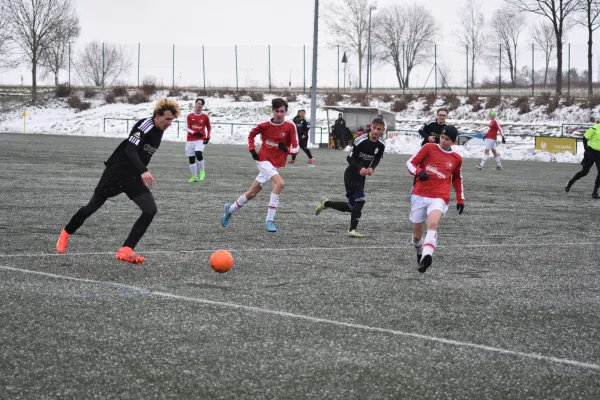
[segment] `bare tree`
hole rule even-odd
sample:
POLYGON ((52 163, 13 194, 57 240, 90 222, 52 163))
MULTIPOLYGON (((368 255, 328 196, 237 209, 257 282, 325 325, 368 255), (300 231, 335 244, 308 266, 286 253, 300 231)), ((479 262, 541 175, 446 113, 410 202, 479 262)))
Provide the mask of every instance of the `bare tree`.
POLYGON ((471 65, 471 87, 474 87, 475 77, 475 67, 476 63, 485 53, 485 47, 488 37, 485 31, 485 17, 482 10, 484 9, 481 3, 477 1, 469 2, 468 0, 465 5, 459 9, 458 13, 461 27, 463 27, 462 31, 456 33, 458 39, 458 43, 464 48, 468 48, 471 65))
POLYGON ((81 52, 78 56, 76 63, 79 72, 84 80, 88 83, 104 87, 106 83, 112 84, 120 75, 131 67, 131 61, 122 48, 116 45, 107 43, 100 43, 96 41, 88 44, 81 52))
POLYGON ((409 7, 405 10, 406 26, 405 52, 406 58, 405 88, 409 88, 409 80, 410 74, 414 67, 429 59, 432 54, 436 29, 436 22, 432 13, 422 5, 414 5, 409 7))
POLYGON ((31 65, 32 81, 32 104, 37 101, 37 69, 44 49, 48 47, 54 36, 54 32, 60 27, 64 20, 74 17, 75 10, 71 0, 0 0, 0 4, 6 9, 6 15, 10 28, 12 39, 25 55, 21 60, 31 65))
POLYGON ((583 4, 581 17, 577 21, 577 23, 587 28, 588 34, 588 69, 587 74, 588 94, 589 98, 593 96, 593 74, 592 65, 593 55, 592 51, 593 39, 593 32, 600 27, 600 0, 582 0, 583 4))
POLYGON ((535 46, 543 51, 545 60, 544 79, 543 84, 545 88, 548 80, 548 74, 550 61, 554 58, 554 52, 556 44, 555 32, 551 23, 547 22, 540 22, 530 28, 530 34, 535 46))
POLYGON ((345 49, 357 54, 358 60, 358 75, 359 88, 362 88, 362 73, 363 59, 366 54, 367 50, 368 21, 371 4, 369 0, 340 0, 339 3, 330 3, 325 5, 324 10, 324 16, 328 29, 335 38, 335 44, 341 46, 345 49))
POLYGON ((517 10, 529 12, 545 17, 550 20, 554 29, 556 42, 557 63, 556 80, 556 94, 562 94, 562 69, 563 39, 564 35, 568 30, 575 15, 581 9, 583 0, 504 0, 509 4, 515 7, 517 10))
POLYGON ((55 85, 59 86, 59 71, 67 67, 69 46, 79 35, 80 31, 79 24, 79 19, 74 12, 71 18, 65 18, 56 30, 53 33, 52 41, 42 51, 40 64, 45 71, 45 76, 49 73, 54 74, 54 79, 55 85))
POLYGON ((491 23, 492 29, 495 38, 500 44, 502 48, 500 54, 493 53, 493 58, 509 69, 512 87, 516 87, 517 79, 517 54, 519 37, 525 26, 525 14, 512 10, 507 10, 497 13, 491 23))
POLYGON ((11 39, 10 28, 6 10, 3 4, 0 2, 0 67, 9 67, 7 60, 10 60, 11 44, 11 39))
POLYGON ((404 72, 404 65, 405 61, 403 53, 403 41, 405 37, 405 26, 404 9, 399 5, 392 5, 383 9, 373 21, 374 28, 372 33, 375 46, 374 54, 376 58, 389 63, 394 67, 400 89, 405 87, 404 72))

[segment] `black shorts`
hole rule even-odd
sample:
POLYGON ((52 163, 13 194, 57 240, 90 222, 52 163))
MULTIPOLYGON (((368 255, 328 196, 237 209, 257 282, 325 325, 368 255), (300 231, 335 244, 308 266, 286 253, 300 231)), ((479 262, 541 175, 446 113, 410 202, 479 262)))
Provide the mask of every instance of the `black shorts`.
POLYGON ((132 199, 141 195, 150 193, 150 191, 143 181, 139 172, 128 169, 124 169, 106 168, 103 173, 94 192, 99 195, 109 198, 124 193, 131 199, 132 199))
POLYGON ((584 168, 591 168, 596 162, 596 166, 600 168, 600 151, 595 150, 590 148, 588 148, 585 152, 581 164, 584 168))
POLYGON ((366 177, 360 175, 360 171, 362 167, 358 166, 349 165, 346 169, 344 175, 344 182, 347 196, 362 195, 358 197, 364 197, 364 190, 366 177))
POLYGON ((304 139, 301 138, 301 136, 299 136, 299 147, 302 148, 306 148, 308 144, 308 134, 306 134, 304 139))

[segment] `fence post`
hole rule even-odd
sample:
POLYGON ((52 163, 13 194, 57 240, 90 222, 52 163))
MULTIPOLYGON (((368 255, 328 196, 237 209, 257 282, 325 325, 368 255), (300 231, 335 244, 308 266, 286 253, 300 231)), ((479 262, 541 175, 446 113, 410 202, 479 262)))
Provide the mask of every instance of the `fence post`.
POLYGON ((303 93, 307 92, 306 91, 306 54, 305 50, 306 46, 304 44, 303 46, 303 93))
POLYGON ((68 66, 68 82, 69 88, 71 85, 71 44, 69 41, 68 54, 68 59, 69 57, 68 66))
POLYGON ((570 77, 571 73, 570 62, 571 60, 570 55, 571 45, 569 42, 568 47, 568 70, 567 74, 568 82, 568 89, 567 96, 570 97, 570 77))
POLYGON ((238 71, 238 62, 237 49, 237 45, 235 45, 235 62, 236 80, 236 93, 240 92, 239 91, 238 71))
POLYGON ((468 45, 466 45, 466 94, 468 97, 469 83, 469 62, 468 49, 468 45))
POLYGON ((270 46, 269 44, 268 46, 268 71, 269 77, 268 75, 269 83, 269 93, 271 93, 271 58, 270 53, 271 55, 270 46))
POLYGON ((104 83, 105 79, 105 45, 103 41, 102 46, 102 70, 101 72, 102 86, 104 89, 105 81, 104 83))
POLYGON ((137 77, 137 85, 139 88, 140 80, 140 61, 141 45, 142 44, 138 43, 138 60, 137 77))
POLYGON ((437 45, 434 45, 434 64, 435 88, 435 94, 437 97, 437 45))
POLYGON ((204 45, 202 45, 202 57, 203 75, 203 87, 204 91, 206 91, 206 87, 205 70, 205 58, 204 45))
POLYGON ((126 131, 129 132, 129 119, 126 119, 126 131))
POLYGON ((176 87, 175 86, 175 44, 173 44, 172 49, 172 56, 173 60, 172 61, 172 88, 176 87))
POLYGON ((532 42, 532 97, 536 96, 535 95, 535 84, 534 65, 534 45, 532 42))
POLYGON ((340 53, 339 49, 340 47, 341 46, 337 45, 337 59, 338 63, 337 72, 337 78, 338 94, 340 91, 340 76, 339 78, 340 72, 340 53))
POLYGON ((498 91, 498 95, 501 95, 501 65, 502 53, 501 44, 499 44, 499 78, 498 91))
POLYGON ((103 121, 103 132, 106 132, 106 118, 104 118, 103 121))

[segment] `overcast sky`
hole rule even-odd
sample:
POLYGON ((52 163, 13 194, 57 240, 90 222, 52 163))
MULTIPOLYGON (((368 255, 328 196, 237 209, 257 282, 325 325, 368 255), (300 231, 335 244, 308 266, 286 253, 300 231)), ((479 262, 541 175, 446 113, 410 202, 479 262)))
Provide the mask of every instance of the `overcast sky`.
MULTIPOLYGON (((277 86, 291 77, 295 85, 303 79, 301 45, 312 47, 314 0, 177 0, 169 2, 154 0, 74 0, 80 17, 81 34, 75 46, 79 48, 93 40, 124 44, 132 55, 133 65, 127 81, 134 84, 137 78, 137 43, 141 43, 141 74, 157 76, 161 84, 171 83, 171 45, 176 44, 176 80, 186 85, 192 75, 199 85, 198 68, 201 58, 197 47, 191 51, 191 46, 207 46, 206 56, 207 84, 220 85, 235 85, 235 58, 232 45, 239 45, 240 86, 264 81, 267 45, 280 46, 272 51, 272 74, 277 86), (195 53, 193 59, 186 58, 184 53, 195 53), (250 45, 264 48, 250 50, 250 45), (218 78, 219 73, 225 74, 227 78, 218 78)), ((432 11, 439 24, 438 40, 438 61, 454 68, 452 79, 458 83, 465 73, 465 56, 463 51, 458 49, 452 32, 459 30, 457 12, 463 1, 433 0, 417 0, 432 11)), ((571 30, 565 42, 572 42, 572 66, 584 69, 586 64, 587 34, 583 28, 571 30)), ((337 79, 337 51, 323 48, 320 78, 333 82, 337 79)), ((380 65, 373 68, 374 86, 393 86, 393 71, 390 66, 380 65)), ((522 41, 520 65, 531 64, 529 32, 526 28, 521 35, 522 41)), ((26 85, 30 80, 27 67, 23 66, 19 70, 0 74, 0 83, 10 83, 15 76, 24 75, 26 85)), ((504 4, 502 0, 483 0, 487 20, 491 21, 496 10, 504 4)), ((414 72, 414 82, 421 84, 425 80, 432 66, 423 66, 414 72)), ((332 41, 321 18, 319 45, 324 47, 332 41)), ((401 0, 379 0, 374 15, 384 6, 392 4, 412 4, 401 0)), ((349 71, 356 71, 356 57, 350 57, 349 71)), ((311 52, 306 49, 307 71, 310 71, 311 52)), ((536 69, 542 66, 542 53, 536 55, 536 69)), ((322 10, 324 4, 334 2, 331 0, 320 0, 322 10)), ((600 38, 596 38, 598 44, 596 52, 600 54, 600 38)), ((482 64, 481 68, 491 75, 490 69, 482 64)), ((538 17, 530 15, 530 23, 538 17)), ((593 64, 598 65, 597 53, 593 64)), ((357 81, 356 76, 347 79, 357 81)))

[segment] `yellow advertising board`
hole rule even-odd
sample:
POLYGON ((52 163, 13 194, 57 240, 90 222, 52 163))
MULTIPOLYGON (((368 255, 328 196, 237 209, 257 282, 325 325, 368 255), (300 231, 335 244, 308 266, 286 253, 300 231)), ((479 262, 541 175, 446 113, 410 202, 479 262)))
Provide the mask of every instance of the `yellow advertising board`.
POLYGON ((535 137, 535 146, 536 150, 540 150, 545 152, 554 153, 571 152, 569 153, 576 154, 577 152, 577 142, 575 138, 568 138, 546 137, 541 137, 537 136, 539 137, 535 137))

